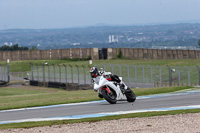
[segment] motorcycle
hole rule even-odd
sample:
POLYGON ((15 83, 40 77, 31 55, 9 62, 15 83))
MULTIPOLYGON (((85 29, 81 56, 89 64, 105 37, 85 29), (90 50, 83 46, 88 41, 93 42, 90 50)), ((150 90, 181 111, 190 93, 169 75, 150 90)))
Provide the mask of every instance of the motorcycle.
MULTIPOLYGON (((132 90, 127 86, 123 83, 124 85, 124 89, 122 90, 121 91, 120 87, 119 83, 118 83, 114 81, 110 81, 110 79, 111 79, 109 75, 112 73, 108 72, 104 72, 106 71, 102 72, 101 71, 101 76, 98 76, 95 81, 94 84, 94 90, 97 91, 100 98, 104 98, 105 100, 111 104, 115 104, 118 101, 122 101, 127 100, 129 102, 134 102, 136 100, 136 96, 132 90)), ((118 77, 120 78, 121 81, 122 79, 122 77, 118 77)))

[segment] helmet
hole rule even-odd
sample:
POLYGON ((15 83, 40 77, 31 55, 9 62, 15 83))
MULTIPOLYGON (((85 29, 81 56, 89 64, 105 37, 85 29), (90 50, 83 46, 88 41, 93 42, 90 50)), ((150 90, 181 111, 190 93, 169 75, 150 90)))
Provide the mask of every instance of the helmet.
POLYGON ((97 67, 93 67, 90 69, 90 73, 92 78, 97 78, 95 77, 99 76, 99 72, 97 67))

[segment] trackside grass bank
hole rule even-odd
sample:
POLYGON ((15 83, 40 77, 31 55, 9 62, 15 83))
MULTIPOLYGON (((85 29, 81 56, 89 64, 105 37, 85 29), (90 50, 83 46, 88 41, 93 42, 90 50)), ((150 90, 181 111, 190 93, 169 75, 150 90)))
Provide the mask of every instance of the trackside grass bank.
POLYGON ((15 128, 28 128, 44 126, 48 126, 64 124, 78 123, 85 122, 95 122, 105 120, 115 120, 125 118, 145 117, 151 117, 155 116, 170 115, 182 114, 191 113, 199 113, 200 111, 200 109, 189 109, 185 110, 181 110, 171 111, 153 112, 137 113, 128 114, 118 115, 102 117, 90 118, 79 119, 69 120, 51 121, 33 122, 15 123, 10 124, 6 124, 0 125, 0 129, 15 128))
MULTIPOLYGON (((200 64, 200 60, 194 59, 190 59, 172 60, 138 60, 120 59, 115 59, 111 60, 93 60, 93 64, 90 66, 102 64, 116 64, 139 65, 152 65, 167 66, 165 65, 174 66, 197 66, 195 65, 199 66, 200 64)), ((9 63, 11 72, 18 72, 31 71, 31 67, 30 63, 37 64, 43 64, 47 62, 49 65, 56 64, 67 64, 65 65, 71 64, 72 66, 79 65, 89 66, 89 61, 72 59, 67 59, 69 60, 30 60, 16 61, 12 61, 9 63)), ((0 61, 0 64, 6 64, 6 62, 4 61, 0 61)))
MULTIPOLYGON (((34 107, 39 106, 54 105, 59 104, 74 103, 91 101, 98 100, 103 100, 99 98, 98 99, 97 93, 92 90, 90 90, 68 91, 60 89, 48 88, 40 87, 26 86, 22 86, 18 88, 6 87, 0 88, 0 110, 15 109, 19 108, 34 107)), ((131 89, 135 92, 136 96, 146 95, 163 93, 172 92, 188 89, 195 89, 195 88, 187 86, 188 87, 173 87, 153 88, 137 88, 131 89)))

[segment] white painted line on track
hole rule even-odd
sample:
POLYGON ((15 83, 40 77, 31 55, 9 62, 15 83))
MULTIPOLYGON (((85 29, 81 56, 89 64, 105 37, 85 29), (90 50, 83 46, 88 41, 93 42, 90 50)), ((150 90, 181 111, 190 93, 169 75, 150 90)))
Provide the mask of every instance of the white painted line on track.
POLYGON ((23 108, 17 109, 5 110, 1 110, 0 113, 3 112, 9 112, 20 111, 27 110, 42 109, 47 108, 60 107, 69 106, 82 105, 96 103, 105 102, 105 100, 99 100, 101 101, 96 101, 86 102, 76 103, 62 104, 56 105, 42 106, 37 107, 23 108))
POLYGON ((165 108, 156 108, 141 110, 124 111, 112 112, 108 112, 93 114, 78 115, 66 116, 57 117, 45 118, 39 118, 27 119, 17 120, 5 121, 1 121, 0 124, 18 123, 25 122, 33 122, 44 121, 61 120, 78 119, 87 118, 100 117, 114 115, 128 114, 133 113, 151 112, 158 111, 168 111, 177 110, 194 109, 199 109, 200 107, 200 105, 193 105, 189 106, 181 106, 165 108))
POLYGON ((137 97, 137 100, 142 99, 153 98, 162 97, 173 96, 177 96, 184 95, 193 94, 200 93, 200 90, 190 90, 192 91, 181 92, 183 91, 169 93, 157 94, 153 95, 141 96, 137 97))

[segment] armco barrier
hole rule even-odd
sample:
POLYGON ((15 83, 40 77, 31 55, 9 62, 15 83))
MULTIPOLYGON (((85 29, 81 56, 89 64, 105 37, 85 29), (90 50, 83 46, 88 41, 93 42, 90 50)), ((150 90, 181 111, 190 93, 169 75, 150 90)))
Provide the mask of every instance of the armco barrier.
POLYGON ((30 80, 30 85, 33 86, 39 86, 46 87, 57 88, 61 88, 67 90, 85 90, 92 89, 94 88, 90 85, 81 85, 77 83, 69 83, 65 84, 67 83, 52 82, 46 82, 40 81, 30 80))
POLYGON ((33 86, 38 86, 38 81, 32 80, 30 80, 30 85, 33 86))
POLYGON ((48 82, 48 87, 55 88, 61 88, 66 89, 66 84, 65 83, 53 82, 48 82))

